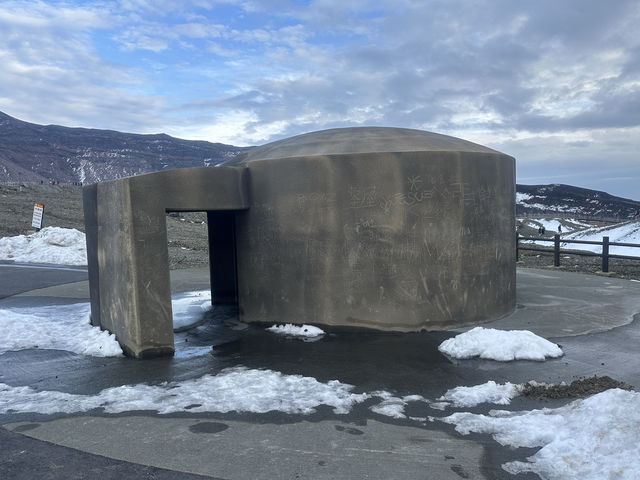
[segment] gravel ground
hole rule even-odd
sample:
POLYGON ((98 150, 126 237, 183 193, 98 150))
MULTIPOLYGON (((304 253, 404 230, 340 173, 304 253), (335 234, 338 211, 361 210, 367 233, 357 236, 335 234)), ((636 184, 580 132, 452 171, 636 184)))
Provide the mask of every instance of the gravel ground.
MULTIPOLYGON (((44 203, 45 211, 43 226, 56 226, 84 231, 82 208, 82 187, 70 185, 48 185, 32 184, 23 186, 0 183, 0 237, 32 233, 31 220, 34 202, 44 203)), ((205 212, 182 213, 178 216, 174 214, 167 216, 168 243, 171 269, 187 268, 208 265, 208 241, 205 212)), ((614 277, 640 280, 640 261, 610 259, 610 272, 606 274, 601 273, 601 259, 597 257, 588 257, 561 253, 561 267, 553 267, 553 253, 521 251, 518 267, 545 268, 593 274, 608 275, 614 277)), ((523 230, 522 235, 530 234, 523 230)))
POLYGON ((0 183, 0 237, 13 236, 32 233, 36 230, 31 227, 34 202, 45 204, 43 227, 52 226, 84 230, 82 207, 82 195, 80 186, 64 185, 43 185, 37 184, 26 186, 6 184, 0 183))
MULTIPOLYGON (((33 204, 37 202, 45 205, 43 227, 54 226, 84 231, 84 223, 82 205, 82 187, 71 185, 54 185, 40 184, 18 185, 0 183, 0 237, 21 235, 34 233, 35 229, 31 227, 33 204)), ((187 268, 208 265, 208 238, 205 212, 183 213, 179 215, 167 215, 167 234, 171 269, 187 268)))
POLYGON ((518 267, 550 269, 573 272, 593 274, 625 279, 640 280, 640 260, 609 259, 609 273, 604 273, 601 271, 602 267, 602 261, 600 257, 586 256, 573 254, 569 251, 560 253, 560 266, 555 268, 553 253, 528 251, 520 251, 518 267))
POLYGON ((608 376, 594 376, 592 377, 576 379, 569 384, 557 384, 553 385, 529 384, 525 385, 522 395, 539 400, 548 400, 568 398, 582 398, 596 394, 612 388, 618 388, 626 390, 633 390, 633 386, 617 380, 615 380, 608 376))

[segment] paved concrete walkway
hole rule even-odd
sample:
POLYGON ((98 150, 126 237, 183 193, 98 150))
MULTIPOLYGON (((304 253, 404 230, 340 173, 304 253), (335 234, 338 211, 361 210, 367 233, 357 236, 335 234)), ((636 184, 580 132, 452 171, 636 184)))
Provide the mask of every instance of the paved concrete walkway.
MULTIPOLYGON (((479 384, 484 382, 569 381, 581 376, 606 375, 640 386, 640 370, 637 356, 640 328, 634 318, 640 311, 640 282, 546 270, 518 270, 518 307, 513 314, 484 326, 505 329, 527 329, 561 344, 566 356, 544 362, 497 362, 481 360, 450 361, 436 351, 440 342, 456 332, 437 332, 414 334, 336 333, 312 343, 283 339, 256 327, 238 332, 223 321, 234 313, 220 308, 210 325, 176 335, 177 351, 186 346, 213 345, 212 355, 138 361, 125 358, 96 358, 49 350, 30 350, 0 354, 0 383, 80 394, 93 394, 112 386, 193 379, 239 365, 313 377, 322 382, 334 379, 354 385, 356 392, 389 391, 399 395, 418 394, 433 400, 454 386, 479 384)), ((379 478, 410 479, 513 478, 499 467, 503 462, 526 459, 534 449, 505 450, 486 435, 461 436, 440 422, 418 422, 387 417, 370 411, 367 401, 343 416, 321 406, 313 415, 259 414, 244 413, 159 415, 145 410, 110 416, 96 410, 84 414, 50 415, 19 413, 0 415, 0 478, 180 478, 269 479, 292 478, 326 479, 379 478)), ((68 283, 19 292, 0 300, 0 308, 86 301, 88 289, 85 281, 68 283)), ((172 285, 176 291, 208 288, 208 269, 173 271, 172 285)), ((517 397, 508 408, 514 410, 556 406, 517 397)), ((425 406, 423 410, 408 412, 413 416, 445 415, 425 406)), ((493 406, 484 406, 467 410, 486 411, 493 406)), ((518 479, 538 478, 521 474, 518 479)))

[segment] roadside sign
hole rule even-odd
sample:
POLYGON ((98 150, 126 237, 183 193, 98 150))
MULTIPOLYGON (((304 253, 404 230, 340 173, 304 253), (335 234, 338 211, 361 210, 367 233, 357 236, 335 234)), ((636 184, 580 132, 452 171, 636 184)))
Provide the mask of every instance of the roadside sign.
POLYGON ((34 203, 34 207, 32 221, 32 226, 39 230, 42 226, 43 215, 44 211, 44 204, 36 203, 34 203))

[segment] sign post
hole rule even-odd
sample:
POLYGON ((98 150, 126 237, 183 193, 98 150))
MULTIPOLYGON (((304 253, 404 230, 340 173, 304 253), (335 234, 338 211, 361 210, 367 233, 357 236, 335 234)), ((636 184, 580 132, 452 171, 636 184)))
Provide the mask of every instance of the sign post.
POLYGON ((32 226, 36 228, 39 231, 42 227, 42 223, 44 212, 44 204, 34 203, 34 207, 32 221, 32 226))

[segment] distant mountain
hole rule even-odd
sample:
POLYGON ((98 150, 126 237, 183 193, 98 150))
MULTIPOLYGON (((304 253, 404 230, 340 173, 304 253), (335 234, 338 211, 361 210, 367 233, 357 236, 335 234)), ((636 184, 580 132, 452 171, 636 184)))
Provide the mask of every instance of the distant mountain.
POLYGON ((606 217, 614 219, 627 219, 636 217, 640 211, 640 202, 611 195, 604 192, 560 184, 553 184, 549 185, 516 185, 516 215, 531 214, 559 214, 595 217, 606 217))
MULTIPOLYGON (((52 180, 62 183, 84 182, 90 183, 168 169, 197 166, 212 166, 232 160, 235 156, 249 148, 202 141, 183 140, 163 134, 146 135, 123 133, 117 131, 67 127, 52 125, 44 126, 21 121, 0 112, 0 182, 48 182, 52 180)), ((640 211, 640 202, 613 196, 603 192, 565 185, 517 185, 517 214, 569 214, 618 218, 632 218, 640 211)))
POLYGON ((216 165, 247 149, 226 144, 184 140, 162 134, 146 135, 123 133, 117 131, 67 127, 52 125, 43 126, 22 121, 0 112, 0 181, 43 182, 55 181, 65 183, 80 182, 89 183, 173 168, 216 165))

